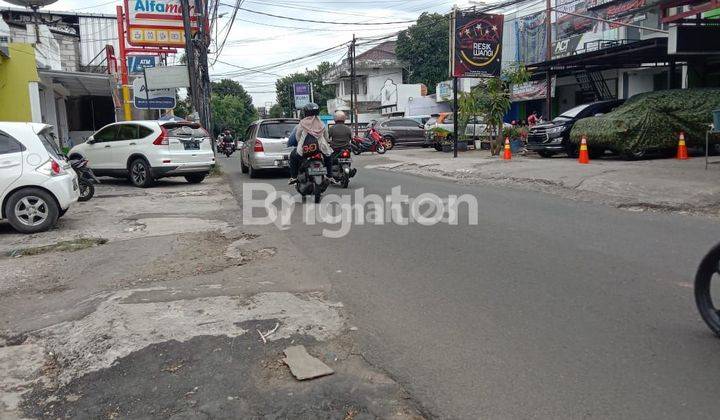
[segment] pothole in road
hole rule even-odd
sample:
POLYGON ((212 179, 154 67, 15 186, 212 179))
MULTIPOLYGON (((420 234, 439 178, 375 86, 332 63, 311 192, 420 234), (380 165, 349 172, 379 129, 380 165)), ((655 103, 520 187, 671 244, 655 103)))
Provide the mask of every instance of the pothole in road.
POLYGON ((53 252, 71 252, 106 244, 109 239, 101 238, 79 238, 77 239, 62 241, 48 245, 34 247, 18 248, 7 252, 5 256, 12 257, 17 257, 37 255, 53 252))

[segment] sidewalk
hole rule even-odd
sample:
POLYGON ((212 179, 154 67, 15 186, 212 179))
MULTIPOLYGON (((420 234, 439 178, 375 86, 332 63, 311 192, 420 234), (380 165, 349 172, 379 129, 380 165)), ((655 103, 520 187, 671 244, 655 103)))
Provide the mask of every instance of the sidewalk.
POLYGON ((699 213, 716 216, 720 215, 720 167, 711 165, 706 172, 703 158, 694 158, 684 161, 672 159, 660 159, 636 161, 625 161, 609 157, 593 160, 587 165, 578 164, 577 160, 560 157, 544 159, 532 153, 526 156, 514 155, 510 161, 504 161, 485 150, 461 152, 455 160, 450 153, 440 153, 431 149, 398 149, 384 155, 393 161, 370 166, 379 169, 453 179, 463 183, 484 183, 496 185, 508 185, 558 194, 568 198, 607 203, 618 207, 642 210, 650 209, 699 213))

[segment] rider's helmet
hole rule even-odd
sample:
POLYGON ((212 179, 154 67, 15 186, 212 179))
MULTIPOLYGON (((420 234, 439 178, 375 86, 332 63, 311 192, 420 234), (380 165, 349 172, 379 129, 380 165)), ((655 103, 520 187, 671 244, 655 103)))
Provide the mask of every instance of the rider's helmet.
POLYGON ((346 116, 344 112, 339 110, 334 113, 334 121, 337 123, 345 122, 346 118, 346 116))
POLYGON ((320 112, 320 109, 318 105, 314 103, 310 102, 303 107, 303 113, 304 117, 318 116, 320 112))

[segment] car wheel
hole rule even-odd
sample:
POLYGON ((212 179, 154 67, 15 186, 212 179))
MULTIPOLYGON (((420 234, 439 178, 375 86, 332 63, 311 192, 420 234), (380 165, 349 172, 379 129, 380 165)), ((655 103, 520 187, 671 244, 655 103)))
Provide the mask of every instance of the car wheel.
POLYGON ((59 218, 62 217, 66 214, 69 209, 69 208, 67 209, 60 209, 59 212, 59 218))
POLYGON ((423 148, 427 148, 430 146, 427 144, 423 143, 421 147, 423 148))
POLYGON ((720 336, 720 313, 718 309, 720 302, 714 301, 713 296, 717 298, 711 291, 717 286, 718 276, 720 273, 720 245, 715 245, 702 260, 695 277, 694 290, 695 299, 697 307, 703 319, 709 328, 718 336, 720 336))
POLYGON ((249 169, 248 170, 248 166, 246 166, 241 155, 240 162, 241 171, 243 174, 247 174, 249 169))
POLYGON ((393 139, 391 137, 387 136, 383 138, 383 143, 385 147, 385 150, 392 150, 394 147, 395 143, 393 139))
POLYGON ((248 168, 248 174, 250 178, 257 178, 259 175, 259 171, 255 169, 250 165, 248 168))
POLYGON ((571 145, 566 145, 565 149, 566 153, 569 158, 578 158, 579 156, 579 149, 578 145, 574 144, 569 144, 571 145))
POLYGON ((154 182, 152 175, 151 168, 148 162, 144 159, 139 158, 132 161, 130 165, 130 179, 133 184, 137 187, 143 188, 147 188, 151 186, 154 182))
POLYGON ((196 174, 186 175, 185 178, 188 183, 193 184, 198 184, 200 183, 206 178, 207 174, 203 173, 201 174, 196 174))
POLYGON ((439 152, 443 151, 442 150, 442 146, 439 142, 435 142, 433 145, 434 149, 439 152))
POLYGON ((43 190, 35 188, 27 188, 15 192, 7 200, 5 208, 5 213, 9 222, 14 229, 22 233, 33 233, 45 231, 49 229, 55 225, 60 215, 60 210, 53 196, 43 190))
POLYGON ((589 148, 588 152, 589 156, 590 159, 594 159, 601 158, 605 153, 605 149, 589 148))
POLYGON ((645 157, 647 153, 646 150, 640 149, 634 149, 636 150, 631 150, 625 151, 622 155, 625 160, 637 160, 641 159, 645 157))
POLYGON ((549 158, 555 155, 553 154, 555 153, 543 150, 539 150, 541 151, 537 151, 537 153, 540 157, 545 158, 549 158))

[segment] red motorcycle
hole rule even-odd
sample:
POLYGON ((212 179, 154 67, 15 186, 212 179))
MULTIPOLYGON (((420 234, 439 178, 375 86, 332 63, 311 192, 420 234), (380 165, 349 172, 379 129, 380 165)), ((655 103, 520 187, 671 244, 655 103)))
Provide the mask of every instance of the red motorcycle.
POLYGON ((353 138, 350 144, 352 152, 356 155, 359 155, 363 152, 376 152, 379 154, 385 154, 386 148, 381 135, 376 129, 372 128, 367 133, 365 138, 357 137, 353 138))

